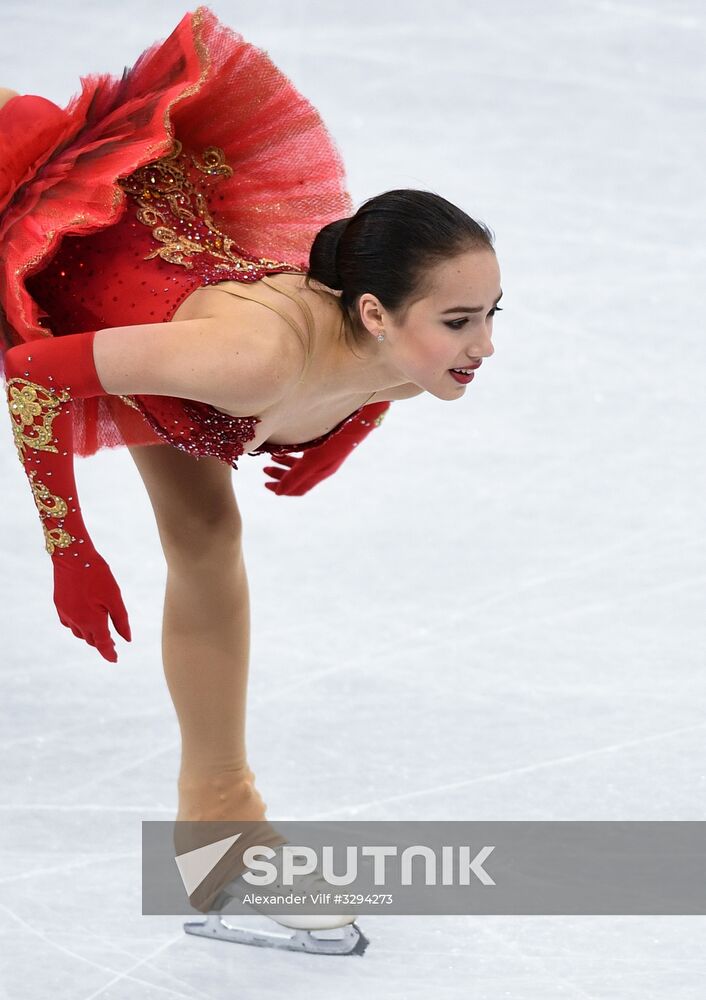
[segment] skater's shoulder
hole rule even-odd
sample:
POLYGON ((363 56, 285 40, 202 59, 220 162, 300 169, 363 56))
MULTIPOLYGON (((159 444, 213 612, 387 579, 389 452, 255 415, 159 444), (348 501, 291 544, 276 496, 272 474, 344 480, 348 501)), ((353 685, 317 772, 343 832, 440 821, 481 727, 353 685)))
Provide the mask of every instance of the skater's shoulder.
POLYGON ((152 324, 98 330, 95 336, 94 357, 100 381, 107 393, 114 395, 163 395, 199 401, 230 412, 234 416, 248 416, 279 401, 298 380, 304 365, 303 351, 294 350, 291 335, 287 338, 282 329, 273 328, 261 329, 256 325, 225 323, 218 315, 152 324))

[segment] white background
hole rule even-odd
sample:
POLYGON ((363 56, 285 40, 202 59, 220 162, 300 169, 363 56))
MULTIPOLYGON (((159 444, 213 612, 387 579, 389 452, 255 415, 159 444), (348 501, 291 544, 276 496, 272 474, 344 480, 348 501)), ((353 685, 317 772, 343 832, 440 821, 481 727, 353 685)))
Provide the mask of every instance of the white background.
MULTIPOLYGON (((276 497, 263 487, 265 457, 242 459, 235 483, 244 522, 253 621, 248 730, 250 760, 272 818, 567 820, 703 820, 706 794, 704 627, 704 220, 704 10, 697 1, 631 3, 588 0, 372 3, 224 3, 211 5, 220 19, 264 49, 319 109, 345 158, 354 204, 394 186, 433 189, 493 227, 505 295, 495 323, 495 354, 453 404, 427 395, 393 404, 384 422, 336 475, 302 498, 276 497)), ((149 501, 127 451, 106 451, 75 464, 86 522, 121 586, 132 624, 133 643, 115 638, 120 662, 112 666, 60 625, 51 600, 51 569, 34 505, 5 421, 0 423, 0 478, 3 493, 0 741, 0 995, 12 998, 359 998, 693 998, 703 995, 704 917, 360 917, 371 944, 363 959, 280 954, 183 935, 181 918, 141 916, 140 822, 175 815, 179 732, 161 670, 160 634, 165 568, 149 501)), ((189 8, 176 2, 61 5, 3 0, 0 84, 66 104, 87 72, 120 72, 154 41, 166 37, 189 8)))

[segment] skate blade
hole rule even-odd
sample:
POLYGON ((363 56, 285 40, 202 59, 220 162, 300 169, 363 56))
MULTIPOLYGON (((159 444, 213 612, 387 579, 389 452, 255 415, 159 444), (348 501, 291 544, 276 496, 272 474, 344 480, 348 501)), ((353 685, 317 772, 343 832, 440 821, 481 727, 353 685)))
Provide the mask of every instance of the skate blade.
POLYGON ((209 914, 204 921, 190 921, 184 923, 184 931, 189 934, 244 944, 292 951, 334 955, 363 954, 370 942, 354 923, 341 927, 342 935, 334 938, 324 938, 315 936, 316 932, 301 930, 296 931, 292 934, 257 931, 231 925, 225 922, 219 914, 209 914))

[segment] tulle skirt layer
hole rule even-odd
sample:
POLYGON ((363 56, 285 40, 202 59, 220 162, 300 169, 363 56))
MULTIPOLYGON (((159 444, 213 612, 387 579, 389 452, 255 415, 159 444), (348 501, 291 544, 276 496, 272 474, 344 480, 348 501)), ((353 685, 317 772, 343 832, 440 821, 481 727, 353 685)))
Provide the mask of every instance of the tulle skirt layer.
MULTIPOLYGON (((352 212, 341 157, 318 112, 262 51, 219 22, 209 7, 200 7, 184 17, 166 40, 154 44, 119 78, 104 74, 81 77, 81 90, 63 110, 42 96, 24 95, 13 98, 0 110, 0 346, 4 349, 24 341, 110 327, 169 321, 178 307, 197 287, 223 280, 255 281, 265 273, 306 269, 312 239, 323 225, 352 212)), ((73 402, 76 453, 88 455, 105 446, 155 443, 165 438, 154 429, 181 415, 179 399, 139 397, 140 408, 123 397, 103 397, 73 402), (148 420, 148 402, 161 410, 158 422, 148 420)))

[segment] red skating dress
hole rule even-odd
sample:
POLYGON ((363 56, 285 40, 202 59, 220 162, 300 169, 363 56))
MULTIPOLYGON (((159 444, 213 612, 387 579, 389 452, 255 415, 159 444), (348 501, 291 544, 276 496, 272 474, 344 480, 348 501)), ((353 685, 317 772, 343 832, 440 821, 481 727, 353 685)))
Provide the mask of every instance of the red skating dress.
MULTIPOLYGON (((269 273, 306 271, 311 241, 322 226, 353 211, 340 155, 318 112, 263 52, 220 23, 211 10, 203 6, 185 16, 166 40, 153 44, 120 79, 106 74, 81 77, 82 91, 63 109, 37 95, 14 96, 0 111, 0 342, 4 350, 23 341, 118 326, 168 322, 186 297, 198 287, 224 281, 257 282, 269 273)), ((72 401, 74 452, 86 456, 108 446, 167 442, 194 455, 212 455, 235 466, 258 421, 258 417, 231 417, 204 403, 173 397, 139 395, 94 397, 72 401)), ((361 407, 325 435, 302 444, 262 446, 250 453, 304 451, 333 436, 362 411, 361 407)))

